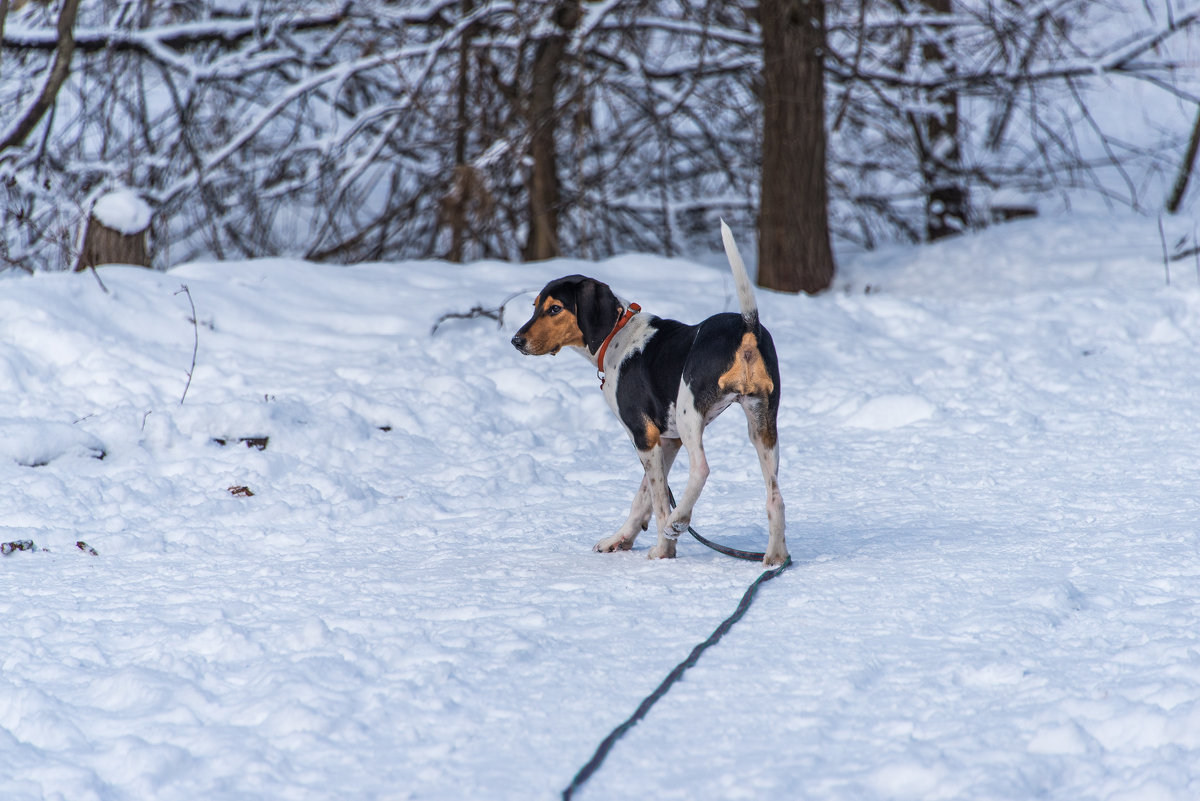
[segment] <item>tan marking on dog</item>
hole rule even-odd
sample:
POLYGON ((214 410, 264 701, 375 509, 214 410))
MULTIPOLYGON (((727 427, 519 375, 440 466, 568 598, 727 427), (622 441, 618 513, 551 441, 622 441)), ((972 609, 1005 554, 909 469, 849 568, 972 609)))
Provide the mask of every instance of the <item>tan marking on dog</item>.
POLYGON ((543 302, 535 318, 524 330, 526 336, 528 352, 533 355, 543 355, 547 353, 557 353, 561 348, 569 346, 585 347, 585 341, 576 316, 565 308, 557 314, 552 316, 548 313, 551 307, 564 304, 548 295, 543 302))
POLYGON ((744 395, 769 395, 774 389, 774 385, 758 347, 757 339, 753 333, 747 331, 736 351, 732 365, 718 380, 718 387, 724 391, 744 395))
POLYGON ((649 418, 645 418, 645 435, 647 443, 647 450, 652 449, 660 444, 661 440, 661 431, 649 418))

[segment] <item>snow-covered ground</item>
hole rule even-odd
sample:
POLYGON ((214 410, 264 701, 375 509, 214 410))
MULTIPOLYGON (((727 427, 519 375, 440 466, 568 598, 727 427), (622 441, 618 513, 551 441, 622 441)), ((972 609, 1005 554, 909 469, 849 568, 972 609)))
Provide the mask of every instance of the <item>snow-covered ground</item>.
MULTIPOLYGON (((93 275, 52 274, 0 279, 0 542, 33 541, 39 549, 0 557, 0 798, 117 801, 220 799, 553 799, 615 725, 729 612, 762 567, 725 558, 684 539, 676 561, 647 561, 647 536, 630 553, 595 555, 590 546, 624 520, 640 469, 587 364, 577 357, 523 358, 507 344, 533 294, 511 300, 501 328, 489 319, 434 321, 570 272, 589 272, 656 314, 690 320, 737 306, 727 268, 629 255, 600 263, 319 266, 284 260, 183 265, 164 274, 110 266, 93 275), (198 357, 184 404, 183 393, 198 331, 198 357), (262 451, 239 440, 267 437, 262 451)), ((1195 263, 1176 262, 1167 286, 1156 220, 1081 216, 1018 223, 926 248, 897 248, 844 259, 837 289, 817 298, 758 294, 783 359, 782 480, 794 566, 763 588, 751 612, 619 743, 580 799, 1194 799, 1200 796, 1200 294, 1195 263)), ((766 544, 761 477, 737 411, 718 419, 707 438, 712 475, 693 522, 704 534, 746 549, 766 544)), ((1191 221, 1168 221, 1168 237, 1193 233, 1191 221)))

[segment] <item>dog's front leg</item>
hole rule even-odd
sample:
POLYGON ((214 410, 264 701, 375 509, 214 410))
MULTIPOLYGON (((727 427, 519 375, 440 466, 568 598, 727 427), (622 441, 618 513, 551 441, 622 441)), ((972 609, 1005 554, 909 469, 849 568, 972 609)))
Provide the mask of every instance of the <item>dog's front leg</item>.
POLYGON ((689 465, 689 474, 687 483, 669 520, 672 535, 677 538, 687 531, 690 525, 693 509, 704 487, 709 474, 709 469, 703 444, 704 416, 695 406, 690 389, 684 384, 677 403, 678 415, 678 427, 682 442, 688 453, 689 465))
MULTIPOLYGON (((634 498, 628 518, 616 534, 605 538, 596 543, 594 550, 598 552, 611 552, 630 549, 640 532, 646 530, 654 509, 649 473, 645 471, 640 486, 634 498)), ((661 439, 660 444, 664 465, 664 475, 668 473, 682 445, 679 439, 661 439)))

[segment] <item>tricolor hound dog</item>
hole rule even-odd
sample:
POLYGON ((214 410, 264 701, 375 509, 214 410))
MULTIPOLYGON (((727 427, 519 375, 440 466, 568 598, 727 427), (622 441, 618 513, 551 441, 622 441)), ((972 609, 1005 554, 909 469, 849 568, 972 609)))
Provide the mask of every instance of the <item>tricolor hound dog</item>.
POLYGON ((709 474, 702 440, 704 428, 735 401, 741 405, 748 419, 749 436, 756 449, 766 486, 769 541, 763 564, 780 565, 786 560, 784 505, 778 485, 779 450, 776 430, 781 385, 776 352, 769 332, 760 323, 753 288, 729 228, 722 221, 722 237, 736 285, 741 314, 719 313, 694 326, 656 317, 618 299, 606 284, 578 274, 551 281, 537 296, 533 315, 512 338, 512 345, 526 355, 556 354, 564 347, 572 347, 599 369, 605 399, 632 438, 645 472, 627 520, 617 533, 596 543, 595 551, 629 550, 640 532, 646 530, 652 513, 657 520, 658 538, 649 558, 674 558, 677 538, 689 527, 693 509, 709 474), (687 449, 690 465, 687 485, 674 511, 669 510, 666 476, 681 446, 687 449))

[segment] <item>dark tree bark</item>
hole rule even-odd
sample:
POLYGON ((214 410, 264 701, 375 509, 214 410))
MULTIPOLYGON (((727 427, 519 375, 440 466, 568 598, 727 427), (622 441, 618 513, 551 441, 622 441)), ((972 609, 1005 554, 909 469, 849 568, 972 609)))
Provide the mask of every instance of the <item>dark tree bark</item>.
POLYGON ((763 99, 764 115, 758 282, 762 287, 791 292, 819 293, 831 285, 835 270, 828 225, 824 73, 825 7, 821 0, 760 0, 759 11, 763 48, 763 99))
POLYGON ((58 92, 70 71, 71 62, 75 47, 73 31, 80 0, 65 0, 57 24, 57 39, 54 60, 38 98, 27 108, 24 114, 0 141, 0 152, 12 147, 20 145, 33 130, 53 105, 58 92))
MULTIPOLYGON (((447 259, 453 262, 462 262, 467 231, 466 210, 469 198, 467 190, 469 168, 466 162, 467 146, 470 126, 468 96, 471 90, 470 58, 473 30, 469 28, 463 32, 459 46, 456 112, 455 149, 455 169, 450 192, 442 202, 443 223, 450 227, 451 241, 447 259)), ((465 17, 473 10, 473 0, 462 0, 462 12, 465 17)))
POLYGON ((530 261, 552 258, 560 255, 558 217, 561 203, 556 137, 558 126, 557 93, 570 36, 581 16, 580 0, 563 0, 553 12, 554 31, 536 42, 527 110, 530 139, 529 153, 531 164, 527 187, 529 227, 527 240, 522 251, 523 260, 530 261))
MULTIPOLYGON (((930 241, 965 232, 967 226, 968 214, 968 193, 961 177, 961 150, 959 138, 958 96, 955 90, 943 87, 932 90, 927 100, 934 111, 924 118, 922 170, 927 189, 926 207, 927 235, 930 241)), ((927 40, 922 46, 922 57, 926 63, 942 65, 949 77, 952 69, 939 42, 927 40)), ((950 0, 922 0, 922 4, 931 12, 937 14, 950 14, 950 0)))

